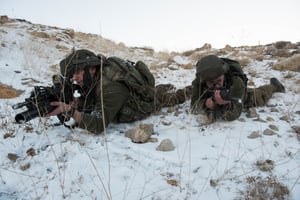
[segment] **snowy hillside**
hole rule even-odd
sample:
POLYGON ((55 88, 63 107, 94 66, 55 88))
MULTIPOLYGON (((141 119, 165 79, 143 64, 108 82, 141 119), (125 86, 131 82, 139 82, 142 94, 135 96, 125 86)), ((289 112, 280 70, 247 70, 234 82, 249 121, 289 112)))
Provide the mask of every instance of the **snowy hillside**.
POLYGON ((66 29, 35 24, 23 20, 9 19, 0 23, 0 87, 7 89, 14 89, 21 94, 16 97, 4 96, 4 90, 1 90, 0 107, 0 199, 69 199, 116 199, 133 200, 138 199, 173 200, 189 199, 193 200, 204 199, 300 199, 300 76, 299 63, 300 45, 287 42, 279 42, 265 46, 245 47, 232 47, 228 45, 222 49, 215 49, 208 44, 200 48, 185 52, 156 52, 149 48, 127 47, 96 35, 81 33, 66 29), (208 124, 205 116, 189 114, 190 101, 173 108, 165 108, 159 113, 151 116, 144 120, 126 124, 110 124, 107 128, 106 135, 94 135, 84 130, 78 129, 71 130, 61 126, 55 126, 56 118, 33 119, 25 124, 17 124, 14 119, 15 115, 23 110, 13 110, 11 106, 27 98, 35 85, 50 86, 52 75, 59 72, 58 63, 73 48, 84 48, 109 56, 113 55, 134 61, 142 60, 148 64, 156 79, 156 83, 172 83, 178 88, 191 84, 195 73, 194 63, 204 55, 213 54, 240 60, 249 79, 249 88, 268 83, 271 77, 276 77, 286 86, 286 93, 276 93, 267 106, 253 109, 250 113, 244 112, 239 119, 232 122, 219 122, 208 124), (158 139, 142 144, 134 143, 124 135, 126 131, 141 124, 153 124, 155 134, 151 137, 158 139), (171 140, 175 148, 172 152, 155 150, 164 139, 171 140))

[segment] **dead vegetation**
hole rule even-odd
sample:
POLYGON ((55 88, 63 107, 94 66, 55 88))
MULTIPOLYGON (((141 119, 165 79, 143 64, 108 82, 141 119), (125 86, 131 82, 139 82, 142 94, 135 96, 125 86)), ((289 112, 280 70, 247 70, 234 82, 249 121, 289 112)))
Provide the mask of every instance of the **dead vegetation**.
POLYGON ((260 200, 271 199, 275 200, 276 199, 278 200, 287 199, 289 194, 290 193, 288 188, 284 185, 278 181, 276 177, 272 175, 270 175, 264 178, 260 176, 251 176, 246 178, 247 185, 245 191, 240 191, 241 197, 238 199, 256 200, 260 200))
POLYGON ((279 62, 274 64, 273 67, 273 69, 283 71, 289 70, 291 71, 300 72, 300 54, 296 54, 291 57, 284 59, 279 62))

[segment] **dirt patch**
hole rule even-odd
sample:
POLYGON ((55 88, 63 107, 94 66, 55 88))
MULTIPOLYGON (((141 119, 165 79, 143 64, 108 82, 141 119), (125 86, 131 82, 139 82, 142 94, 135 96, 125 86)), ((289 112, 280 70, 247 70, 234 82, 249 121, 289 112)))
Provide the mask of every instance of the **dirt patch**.
POLYGON ((17 90, 11 87, 0 83, 0 98, 14 98, 20 95, 23 91, 17 90))

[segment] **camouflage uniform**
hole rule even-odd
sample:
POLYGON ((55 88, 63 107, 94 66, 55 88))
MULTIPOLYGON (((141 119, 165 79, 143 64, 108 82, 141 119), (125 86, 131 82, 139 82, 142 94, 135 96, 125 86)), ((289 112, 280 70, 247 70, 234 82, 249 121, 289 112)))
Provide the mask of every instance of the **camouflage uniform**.
MULTIPOLYGON (((158 85, 154 92, 155 96, 152 101, 147 102, 139 101, 139 98, 124 84, 120 82, 108 80, 105 76, 100 77, 100 70, 97 70, 96 77, 92 81, 90 77, 86 76, 84 85, 88 85, 89 86, 83 89, 83 95, 77 99, 76 107, 75 109, 81 112, 81 120, 77 127, 84 129, 97 134, 101 133, 110 122, 132 122, 138 120, 144 119, 152 113, 161 109, 161 107, 172 106, 182 103, 186 100, 191 93, 190 91, 191 87, 186 87, 189 89, 188 94, 185 94, 186 89, 182 89, 172 93, 172 89, 171 85, 158 85)), ((60 62, 61 71, 62 75, 69 77, 75 72, 81 69, 86 70, 90 66, 100 66, 100 59, 91 52, 86 50, 78 50, 75 51, 60 62), (72 62, 75 60, 84 60, 87 62, 72 62)), ((87 70, 84 75, 89 74, 87 70)))
POLYGON ((265 105, 272 96, 273 92, 284 92, 284 87, 280 84, 278 80, 274 78, 271 79, 270 84, 266 85, 256 88, 246 88, 245 81, 238 75, 231 73, 230 66, 222 60, 215 56, 211 55, 203 58, 198 61, 196 65, 197 69, 196 79, 192 81, 192 88, 191 107, 193 113, 198 113, 202 110, 214 119, 222 119, 227 121, 231 121, 237 119, 240 115, 244 108, 248 108, 257 106, 261 106, 265 105), (237 99, 241 99, 241 102, 236 102, 232 101, 230 104, 220 105, 216 105, 216 107, 213 111, 206 107, 205 103, 207 99, 211 97, 207 95, 208 88, 206 84, 206 81, 212 80, 222 75, 223 73, 225 77, 224 82, 224 86, 229 92, 229 96, 237 99))

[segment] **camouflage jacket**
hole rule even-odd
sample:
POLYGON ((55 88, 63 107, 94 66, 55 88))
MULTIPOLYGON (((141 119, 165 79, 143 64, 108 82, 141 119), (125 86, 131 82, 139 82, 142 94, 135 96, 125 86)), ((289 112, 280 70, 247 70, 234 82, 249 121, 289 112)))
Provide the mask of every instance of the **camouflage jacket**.
POLYGON ((76 126, 87 130, 93 133, 100 134, 109 123, 114 122, 131 122, 137 120, 142 119, 150 115, 153 111, 154 107, 152 102, 149 103, 141 102, 132 94, 127 86, 117 81, 110 81, 106 79, 103 82, 103 88, 101 93, 101 85, 99 80, 95 85, 94 88, 89 91, 88 94, 84 95, 78 99, 77 109, 81 112, 81 122, 76 126), (102 101, 103 103, 103 109, 102 106, 102 101))
MULTIPOLYGON (((231 104, 223 105, 219 105, 213 110, 208 109, 205 105, 206 100, 211 97, 206 94, 208 88, 204 82, 200 82, 197 78, 192 82, 192 89, 191 108, 193 113, 198 113, 202 111, 213 116, 214 119, 222 119, 227 121, 231 121, 237 119, 240 115, 242 111, 243 107, 243 103, 233 102, 231 104)), ((246 95, 246 87, 241 77, 237 76, 233 76, 229 74, 225 74, 225 86, 229 91, 230 96, 244 100, 246 95)))

